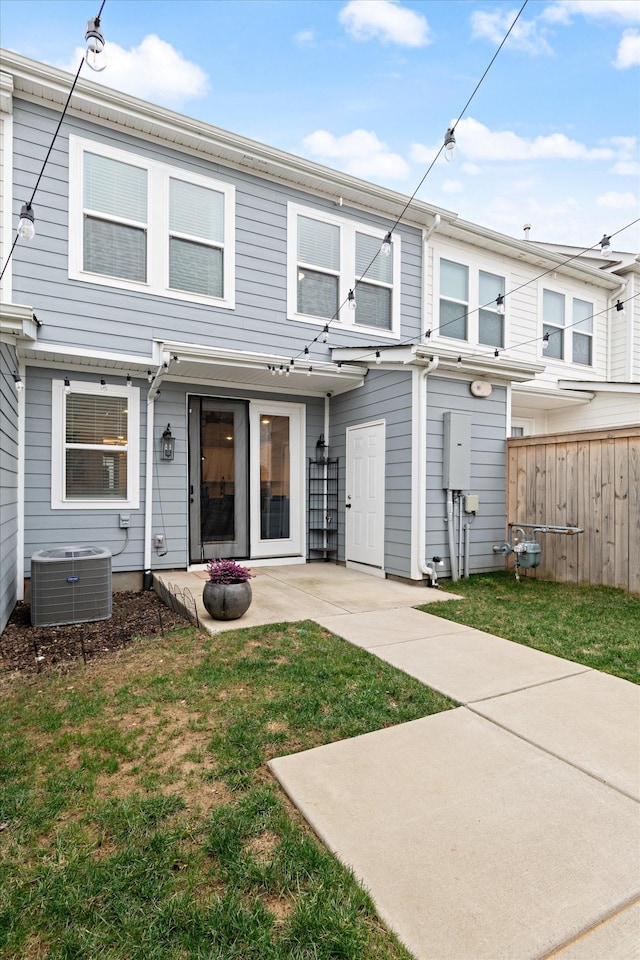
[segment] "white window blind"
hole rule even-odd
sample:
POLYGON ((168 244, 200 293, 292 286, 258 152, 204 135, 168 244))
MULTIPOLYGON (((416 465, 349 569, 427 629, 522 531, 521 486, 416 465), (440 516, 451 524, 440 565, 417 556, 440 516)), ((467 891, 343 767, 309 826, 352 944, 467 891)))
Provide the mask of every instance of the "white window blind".
POLYGON ((496 347, 504 347, 504 316, 497 311, 497 299, 500 295, 504 296, 505 282, 504 277, 479 270, 479 299, 482 306, 479 311, 478 330, 478 341, 483 344, 496 347))
POLYGON ((298 258, 301 262, 329 270, 340 271, 340 230, 339 226, 303 216, 298 216, 298 258))
POLYGON ((136 222, 140 224, 147 224, 147 172, 142 168, 106 157, 86 152, 84 171, 84 204, 85 210, 136 222))
POLYGON ((573 299, 573 331, 572 358, 574 363, 590 366, 592 362, 593 304, 579 299, 573 299))
POLYGON ((545 352, 545 356, 556 359, 564 359, 565 296, 556 292, 544 289, 543 294, 543 335, 549 335, 545 352))
POLYGON ((224 196, 219 192, 194 184, 171 178, 169 195, 170 199, 169 226, 171 232, 216 243, 224 243, 224 196))
POLYGON ((381 242, 378 238, 357 232, 356 237, 356 274, 358 279, 366 272, 366 279, 379 281, 388 284, 393 284, 393 258, 380 255, 381 242))
POLYGON ((439 333, 444 337, 467 340, 467 314, 469 291, 469 271, 467 266, 441 258, 440 263, 440 300, 439 333))

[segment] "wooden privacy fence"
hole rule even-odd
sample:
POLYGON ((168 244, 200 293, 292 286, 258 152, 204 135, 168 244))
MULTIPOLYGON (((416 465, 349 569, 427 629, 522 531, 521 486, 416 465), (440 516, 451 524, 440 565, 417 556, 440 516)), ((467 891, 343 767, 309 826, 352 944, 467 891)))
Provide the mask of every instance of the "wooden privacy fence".
POLYGON ((536 538, 542 546, 542 558, 539 566, 530 573, 546 580, 614 586, 640 594, 640 425, 629 427, 507 439, 507 521, 581 527, 585 531, 579 535, 537 534, 536 538))

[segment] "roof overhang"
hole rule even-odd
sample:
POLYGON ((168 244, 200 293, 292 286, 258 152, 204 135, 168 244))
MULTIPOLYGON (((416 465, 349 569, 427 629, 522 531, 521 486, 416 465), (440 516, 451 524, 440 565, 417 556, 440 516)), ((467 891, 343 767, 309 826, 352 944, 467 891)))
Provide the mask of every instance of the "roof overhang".
POLYGON ((543 412, 567 407, 587 404, 593 400, 594 393, 587 390, 581 390, 561 391, 557 389, 523 385, 519 385, 513 388, 512 397, 512 413, 517 416, 525 416, 532 412, 543 412), (519 404, 525 404, 525 410, 521 412, 519 404))
POLYGON ((150 398, 156 395, 164 379, 209 388, 222 387, 301 396, 324 397, 329 393, 337 395, 363 385, 367 366, 353 364, 339 368, 335 362, 296 361, 291 368, 291 357, 173 342, 154 341, 152 355, 145 356, 102 351, 98 352, 54 344, 23 343, 20 347, 20 357, 34 365, 60 368, 66 373, 97 374, 149 379, 151 383, 150 398))
POLYGON ((544 364, 533 362, 525 362, 509 359, 507 355, 501 354, 497 359, 493 356, 463 356, 459 363, 460 353, 421 344, 405 344, 392 347, 381 345, 332 349, 332 359, 336 361, 365 363, 369 367, 377 365, 379 359, 382 367, 409 365, 420 367, 430 365, 440 373, 470 374, 485 377, 495 382, 526 382, 544 370, 544 364), (376 358, 376 353, 379 349, 381 358, 376 358))
POLYGON ((640 396, 640 383, 626 382, 621 382, 581 381, 559 380, 558 387, 563 390, 570 391, 590 391, 594 393, 611 393, 634 394, 640 396))
POLYGON ((35 342, 37 338, 38 322, 34 314, 32 307, 14 304, 2 304, 0 306, 0 336, 3 341, 18 341, 35 342))

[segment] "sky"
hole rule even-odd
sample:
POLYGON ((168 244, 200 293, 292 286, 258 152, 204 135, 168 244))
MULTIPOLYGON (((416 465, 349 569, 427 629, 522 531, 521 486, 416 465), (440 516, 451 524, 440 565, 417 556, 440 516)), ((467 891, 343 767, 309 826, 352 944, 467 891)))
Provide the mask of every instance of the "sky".
MULTIPOLYGON (((613 249, 640 252, 640 224, 621 230, 640 216, 640 0, 529 0, 475 95, 474 91, 521 8, 519 0, 291 0, 106 0, 101 23, 106 42, 107 69, 95 74, 84 64, 81 75, 225 129, 412 196, 439 152, 446 129, 455 123, 456 150, 452 163, 440 155, 417 192, 417 198, 457 213, 462 218, 522 239, 524 224, 531 224, 530 239, 586 247, 597 244, 603 234, 614 235, 613 249)), ((0 0, 2 46, 75 73, 83 55, 86 21, 98 13, 100 0, 0 0)))

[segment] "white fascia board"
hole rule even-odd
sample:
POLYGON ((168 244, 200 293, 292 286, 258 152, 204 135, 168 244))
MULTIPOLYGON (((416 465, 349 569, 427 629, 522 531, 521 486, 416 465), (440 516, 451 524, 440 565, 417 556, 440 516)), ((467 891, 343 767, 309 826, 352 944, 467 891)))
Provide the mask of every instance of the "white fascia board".
POLYGON ((155 355, 146 356, 125 354, 108 351, 98 351, 94 349, 78 348, 66 345, 46 343, 36 343, 25 346, 21 351, 21 356, 32 365, 49 366, 58 364, 67 366, 71 369, 83 369, 89 367, 101 368, 110 367, 114 369, 133 372, 138 369, 145 372, 150 367, 158 366, 155 355))
POLYGON ((558 389, 570 391, 585 391, 616 393, 636 394, 640 395, 640 384, 631 382, 615 382, 609 381, 605 382, 593 381, 578 381, 558 380, 558 389))
POLYGON ((0 74, 0 112, 7 114, 11 114, 13 109, 13 76, 3 71, 0 74))
MULTIPOLYGON (((563 405, 582 404, 587 403, 594 399, 595 394, 587 390, 564 391, 554 388, 529 386, 524 384, 520 384, 513 387, 513 397, 519 397, 526 396, 532 399, 538 398, 548 401, 555 401, 558 407, 563 405)), ((551 409, 551 406, 545 406, 545 409, 551 409)))

